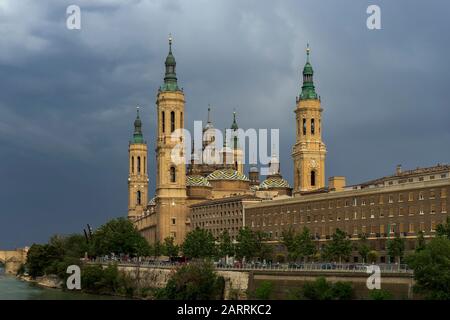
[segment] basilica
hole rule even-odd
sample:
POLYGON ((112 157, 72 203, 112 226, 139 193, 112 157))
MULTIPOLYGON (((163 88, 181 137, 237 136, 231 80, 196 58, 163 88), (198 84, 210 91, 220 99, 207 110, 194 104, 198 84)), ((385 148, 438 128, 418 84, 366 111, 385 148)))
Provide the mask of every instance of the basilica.
MULTIPOLYGON (((156 194, 149 199, 147 163, 148 159, 148 149, 142 133, 142 123, 138 109, 134 127, 133 137, 129 144, 128 217, 150 243, 161 242, 168 237, 172 237, 176 243, 182 243, 186 234, 191 228, 191 206, 221 199, 250 198, 256 201, 278 199, 292 196, 292 188, 280 173, 278 156, 273 154, 269 167, 269 174, 261 183, 259 169, 255 166, 251 167, 247 175, 244 171, 243 151, 237 133, 238 128, 236 112, 232 112, 231 137, 225 140, 222 147, 217 148, 215 142, 217 129, 215 129, 210 116, 210 108, 208 108, 208 120, 203 129, 202 147, 198 150, 192 149, 189 164, 184 161, 173 161, 173 151, 184 138, 182 134, 173 139, 178 129, 184 129, 185 101, 185 94, 178 84, 175 59, 172 49, 172 39, 169 39, 169 52, 165 61, 165 72, 164 81, 156 95, 157 137, 156 138, 156 175, 151 174, 156 180, 156 194)), ((308 61, 305 70, 308 74, 308 90, 313 92, 312 81, 312 69, 308 61)), ((322 178, 322 172, 313 177, 313 186, 319 185, 322 178)), ((315 114, 320 114, 317 102, 313 107, 315 114)), ((301 157, 303 153, 299 146, 295 157, 301 157)), ((317 137, 320 131, 320 119, 318 121, 317 137)), ((321 157, 316 162, 321 165, 321 157)), ((184 158, 182 150, 179 157, 184 158)), ((320 144, 321 152, 324 144, 320 144)))
MULTIPOLYGON (((345 176, 330 176, 326 185, 325 168, 326 147, 322 139, 322 113, 321 100, 315 89, 309 46, 306 51, 306 61, 303 71, 303 82, 296 98, 295 118, 289 120, 296 126, 295 139, 291 154, 294 166, 292 187, 281 175, 278 155, 272 155, 268 175, 261 182, 258 166, 250 166, 248 173, 244 172, 244 162, 235 112, 230 129, 233 134, 218 148, 215 143, 216 133, 208 109, 208 120, 203 129, 202 145, 199 150, 191 149, 191 161, 174 161, 173 152, 179 142, 184 140, 184 135, 174 135, 177 129, 184 129, 185 97, 177 82, 175 57, 172 52, 172 41, 169 39, 169 52, 165 62, 165 77, 156 97, 157 132, 156 141, 156 176, 156 195, 148 200, 147 146, 141 130, 142 124, 138 114, 134 124, 134 135, 129 145, 128 216, 140 232, 150 243, 161 242, 169 236, 178 244, 182 243, 187 232, 195 227, 209 230, 217 238, 226 230, 234 241, 242 227, 264 232, 272 244, 282 252, 282 232, 289 229, 299 232, 305 228, 309 229, 319 251, 325 243, 331 240, 337 229, 344 231, 349 239, 355 242, 369 241, 371 249, 379 253, 378 261, 382 263, 392 260, 386 249, 389 239, 396 237, 404 238, 407 250, 414 250, 419 235, 427 239, 435 236, 436 226, 445 222, 448 217, 447 209, 450 205, 450 165, 440 165, 403 171, 399 164, 394 174, 347 187, 345 176)), ((361 257, 356 250, 349 259, 357 263, 361 257)), ((179 150, 179 157, 184 158, 184 150, 179 150)))

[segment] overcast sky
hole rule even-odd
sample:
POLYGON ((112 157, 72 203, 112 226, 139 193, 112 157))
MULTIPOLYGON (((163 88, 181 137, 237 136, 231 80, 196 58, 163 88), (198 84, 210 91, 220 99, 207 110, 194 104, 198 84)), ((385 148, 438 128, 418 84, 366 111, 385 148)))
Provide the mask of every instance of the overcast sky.
POLYGON ((305 45, 309 42, 317 92, 321 95, 323 110, 323 137, 328 149, 326 175, 344 175, 351 184, 393 173, 397 164, 412 168, 450 162, 449 89, 449 28, 450 5, 447 1, 317 0, 306 1, 216 0, 190 1, 112 0, 0 0, 0 248, 12 248, 46 241, 51 234, 81 232, 87 222, 96 227, 114 217, 125 216, 127 212, 127 147, 132 134, 136 105, 141 106, 144 136, 149 143, 150 196, 154 193, 155 102, 157 90, 163 80, 164 60, 168 52, 167 35, 173 33, 178 80, 186 95, 186 126, 191 127, 194 120, 206 120, 208 103, 212 105, 212 118, 216 128, 231 126, 233 108, 237 109, 238 125, 243 128, 280 128, 281 173, 292 183, 292 162, 290 154, 295 138, 294 107, 301 84, 301 71, 305 62, 305 45), (72 3, 81 7, 81 30, 67 30, 66 25, 66 7, 72 3), (378 4, 381 8, 382 30, 367 30, 368 4, 378 4))

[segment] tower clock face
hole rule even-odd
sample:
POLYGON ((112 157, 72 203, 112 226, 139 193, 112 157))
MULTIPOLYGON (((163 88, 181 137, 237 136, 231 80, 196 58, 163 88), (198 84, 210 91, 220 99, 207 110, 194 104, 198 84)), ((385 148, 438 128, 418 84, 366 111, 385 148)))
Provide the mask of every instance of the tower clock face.
POLYGON ((316 168, 317 167, 317 163, 315 159, 311 159, 310 162, 311 169, 312 168, 316 168))

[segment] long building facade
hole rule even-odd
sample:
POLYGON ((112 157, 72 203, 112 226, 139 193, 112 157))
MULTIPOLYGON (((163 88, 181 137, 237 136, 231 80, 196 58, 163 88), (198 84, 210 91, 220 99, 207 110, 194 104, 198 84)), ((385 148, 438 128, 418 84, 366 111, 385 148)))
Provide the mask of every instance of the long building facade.
MULTIPOLYGON (((253 230, 261 230, 268 234, 272 243, 279 243, 282 239, 282 231, 291 229, 295 231, 301 231, 304 227, 308 228, 316 241, 319 251, 337 229, 344 231, 355 244, 363 237, 368 238, 371 249, 379 252, 379 262, 387 262, 388 256, 386 248, 387 240, 399 236, 405 239, 406 251, 414 250, 419 232, 423 232, 425 239, 434 236, 437 224, 444 223, 448 216, 447 209, 450 205, 448 195, 450 191, 450 166, 443 166, 439 165, 434 167, 414 170, 375 180, 365 184, 346 187, 340 190, 329 190, 325 192, 314 192, 297 197, 287 199, 264 202, 247 206, 245 210, 245 216, 246 225, 253 230)), ((360 258, 356 250, 352 255, 351 261, 357 262, 360 258)))

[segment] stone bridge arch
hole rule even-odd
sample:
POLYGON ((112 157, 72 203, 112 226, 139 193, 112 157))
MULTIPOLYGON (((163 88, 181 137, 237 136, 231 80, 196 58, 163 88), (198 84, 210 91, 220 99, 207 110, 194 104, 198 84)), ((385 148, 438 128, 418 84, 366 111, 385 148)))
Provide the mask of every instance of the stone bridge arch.
POLYGON ((5 271, 5 273, 10 274, 16 274, 22 264, 26 263, 28 248, 26 247, 27 248, 22 248, 14 250, 8 250, 0 251, 0 262, 4 265, 5 271))

